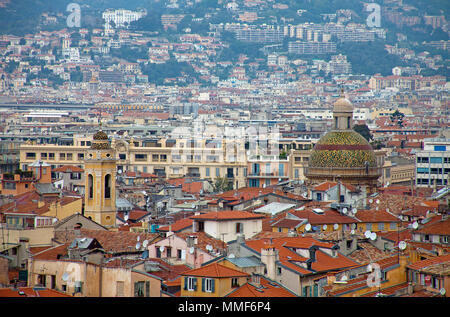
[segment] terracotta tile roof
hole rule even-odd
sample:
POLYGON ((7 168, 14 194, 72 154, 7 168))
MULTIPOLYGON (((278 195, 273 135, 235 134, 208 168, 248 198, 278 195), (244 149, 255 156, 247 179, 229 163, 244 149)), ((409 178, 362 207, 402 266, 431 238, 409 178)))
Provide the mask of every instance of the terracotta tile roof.
POLYGON ((183 276, 196 276, 205 277, 220 278, 241 277, 245 277, 250 275, 244 272, 227 267, 217 263, 213 263, 208 265, 182 273, 183 276))
POLYGON ((350 254, 346 256, 360 264, 367 264, 376 261, 382 260, 392 256, 392 253, 387 251, 383 251, 374 246, 368 242, 358 242, 359 249, 355 250, 350 254))
POLYGON ((177 265, 173 265, 159 258, 151 258, 147 260, 158 264, 159 270, 153 271, 150 273, 161 278, 167 286, 174 285, 180 285, 180 278, 183 273, 192 269, 188 266, 183 264, 177 265))
POLYGON ((355 216, 356 218, 362 222, 367 223, 388 222, 400 222, 400 220, 385 210, 381 209, 378 210, 375 209, 371 210, 359 210, 355 216))
POLYGON ((44 250, 37 253, 33 254, 33 259, 38 260, 56 260, 60 258, 60 257, 67 256, 68 254, 68 248, 70 244, 71 243, 67 243, 65 244, 59 245, 55 247, 48 248, 44 250))
POLYGON ((351 217, 344 215, 340 214, 340 212, 336 210, 329 208, 319 208, 323 210, 323 213, 316 213, 313 209, 315 208, 306 208, 302 210, 294 210, 291 214, 299 218, 303 219, 307 219, 311 225, 333 224, 337 223, 338 224, 346 224, 357 223, 358 221, 351 217))
POLYGON ((243 285, 236 290, 225 296, 226 297, 296 297, 296 295, 292 293, 283 287, 279 283, 270 282, 266 279, 260 276, 260 281, 259 285, 248 282, 243 285))
POLYGON ((436 216, 432 218, 434 218, 439 221, 430 224, 426 224, 421 228, 420 228, 414 232, 418 233, 423 234, 446 235, 450 235, 450 218, 448 218, 444 220, 438 220, 443 218, 440 217, 442 216, 436 216))
POLYGON ((282 219, 272 224, 273 227, 282 228, 294 229, 295 228, 300 224, 302 223, 302 220, 288 219, 282 219))
MULTIPOLYGON (((80 231, 83 237, 94 238, 100 243, 106 252, 127 252, 134 251, 137 241, 137 237, 140 237, 140 243, 147 239, 150 244, 160 238, 158 233, 139 233, 124 231, 91 230, 82 228, 80 231)), ((64 231, 60 232, 55 232, 55 238, 57 241, 68 242, 72 242, 75 237, 75 231, 69 231, 67 232, 64 231)))
POLYGON ((297 195, 290 193, 285 193, 284 191, 278 190, 271 188, 261 188, 245 187, 234 190, 231 190, 215 196, 219 199, 220 198, 229 201, 245 201, 249 200, 265 195, 273 194, 281 196, 300 201, 304 201, 308 200, 303 197, 304 196, 297 195))
MULTIPOLYGON (((408 283, 406 282, 404 283, 403 283, 392 286, 386 288, 382 288, 381 291, 382 294, 389 296, 395 295, 396 292, 403 290, 408 288, 408 283)), ((380 292, 378 291, 374 291, 372 292, 371 292, 361 295, 361 297, 374 297, 380 292)))
POLYGON ((198 220, 224 221, 231 220, 236 220, 257 219, 261 219, 265 218, 265 216, 260 214, 258 214, 242 211, 233 211, 232 210, 228 211, 210 212, 208 213, 190 217, 191 219, 198 220))
MULTIPOLYGON (((338 183, 336 182, 325 182, 318 185, 313 188, 314 191, 326 191, 336 186, 337 186, 338 183)), ((341 184, 346 187, 349 191, 354 192, 357 190, 355 186, 349 184, 343 183, 341 184)))
MULTIPOLYGON (((248 247, 260 253, 262 249, 272 246, 278 250, 279 259, 283 266, 287 267, 301 274, 309 274, 313 272, 300 265, 297 262, 304 263, 309 259, 309 252, 307 258, 294 251, 294 249, 301 249, 308 250, 310 247, 315 246, 326 249, 330 249, 334 247, 334 243, 322 242, 310 237, 286 237, 284 238, 250 240, 246 240, 245 243, 248 247)), ((356 262, 338 253, 336 257, 332 257, 321 250, 316 250, 316 261, 312 262, 311 268, 315 271, 334 270, 359 265, 356 262)))
POLYGON ((0 288, 0 297, 71 297, 73 296, 54 290, 45 288, 19 287, 18 289, 8 288, 0 288))
POLYGON ((39 215, 43 214, 49 211, 50 205, 53 203, 58 202, 63 206, 78 200, 82 199, 81 197, 69 196, 64 196, 60 199, 59 196, 41 196, 36 190, 32 191, 21 194, 14 197, 12 202, 0 206, 0 213, 23 213, 39 215), (39 201, 44 204, 39 208, 39 201))
POLYGON ((189 181, 185 178, 179 178, 175 179, 171 179, 167 180, 168 183, 175 186, 180 186, 181 184, 182 190, 182 191, 187 193, 194 194, 199 194, 200 192, 203 188, 203 182, 197 181, 189 181))
POLYGON ((167 232, 170 230, 173 232, 178 232, 185 229, 192 227, 193 221, 193 219, 188 218, 184 218, 177 221, 170 225, 164 226, 157 229, 160 232, 167 232))
POLYGON ((442 271, 441 273, 446 275, 450 275, 450 254, 445 254, 447 255, 438 256, 416 262, 407 266, 409 269, 422 271, 431 268, 429 267, 433 267, 437 266, 438 270, 440 267, 442 271))
POLYGON ((204 232, 185 232, 183 233, 175 233, 175 235, 185 240, 187 240, 187 238, 191 236, 195 236, 197 239, 196 247, 206 252, 210 252, 206 249, 207 244, 212 246, 214 250, 222 250, 226 249, 226 243, 221 240, 213 238, 204 232))
POLYGON ((77 167, 79 166, 69 165, 64 165, 60 167, 52 170, 52 172, 56 172, 71 173, 75 173, 80 172, 78 173, 84 172, 84 169, 77 167))

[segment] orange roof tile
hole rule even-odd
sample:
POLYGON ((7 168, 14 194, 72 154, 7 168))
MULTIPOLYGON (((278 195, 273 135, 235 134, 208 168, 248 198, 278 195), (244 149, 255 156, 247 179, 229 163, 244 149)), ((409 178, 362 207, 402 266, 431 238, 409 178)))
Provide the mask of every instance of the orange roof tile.
POLYGON ((296 295, 292 293, 277 283, 271 282, 264 278, 260 276, 260 286, 250 283, 246 283, 237 289, 226 296, 227 297, 296 297, 296 295))
POLYGON ((218 212, 211 212, 190 217, 191 219, 198 220, 224 221, 231 220, 258 219, 262 219, 266 217, 263 215, 242 211, 220 211, 218 212))
POLYGON ((208 265, 195 269, 182 273, 183 276, 195 276, 208 277, 219 278, 240 277, 245 277, 250 275, 244 272, 227 267, 217 263, 213 263, 208 265))
POLYGON ((176 232, 192 227, 193 219, 187 218, 183 218, 170 225, 165 226, 161 227, 158 228, 158 231, 167 232, 170 230, 173 232, 176 232))
POLYGON ((18 289, 6 288, 0 288, 0 297, 72 297, 72 296, 55 290, 49 289, 38 288, 26 287, 19 287, 18 289))
POLYGON ((445 254, 447 255, 437 256, 431 258, 416 262, 407 266, 407 268, 415 270, 421 270, 433 265, 445 263, 450 264, 450 254, 445 254))

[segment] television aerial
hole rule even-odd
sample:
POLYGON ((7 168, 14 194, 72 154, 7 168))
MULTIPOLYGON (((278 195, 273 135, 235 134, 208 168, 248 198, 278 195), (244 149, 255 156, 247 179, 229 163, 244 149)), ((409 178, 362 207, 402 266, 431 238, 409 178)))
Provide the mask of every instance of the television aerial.
POLYGON ((308 222, 305 226, 305 230, 308 231, 312 230, 311 229, 311 224, 309 223, 308 222))
POLYGON ((406 242, 404 241, 400 241, 399 245, 398 246, 400 250, 405 250, 407 246, 406 242))

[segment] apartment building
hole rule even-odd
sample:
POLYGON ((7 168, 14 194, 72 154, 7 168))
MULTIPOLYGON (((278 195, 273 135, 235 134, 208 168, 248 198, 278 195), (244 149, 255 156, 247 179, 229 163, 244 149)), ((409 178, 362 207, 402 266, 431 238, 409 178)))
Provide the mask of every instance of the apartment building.
POLYGON ((424 141, 424 149, 416 152, 416 169, 415 184, 419 187, 428 187, 445 186, 450 184, 449 180, 450 176, 450 139, 444 138, 435 138, 424 141))

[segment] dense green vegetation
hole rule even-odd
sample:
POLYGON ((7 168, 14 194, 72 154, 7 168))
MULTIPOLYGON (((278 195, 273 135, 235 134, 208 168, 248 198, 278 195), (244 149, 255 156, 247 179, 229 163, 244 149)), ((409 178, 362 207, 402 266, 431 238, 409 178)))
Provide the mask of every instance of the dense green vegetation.
POLYGON ((357 42, 343 43, 338 46, 338 52, 347 55, 347 59, 352 65, 352 72, 356 74, 372 74, 379 73, 384 76, 392 74, 392 68, 399 66, 406 66, 405 62, 401 60, 399 56, 390 54, 384 49, 385 43, 380 40, 366 43, 362 42, 357 42))

